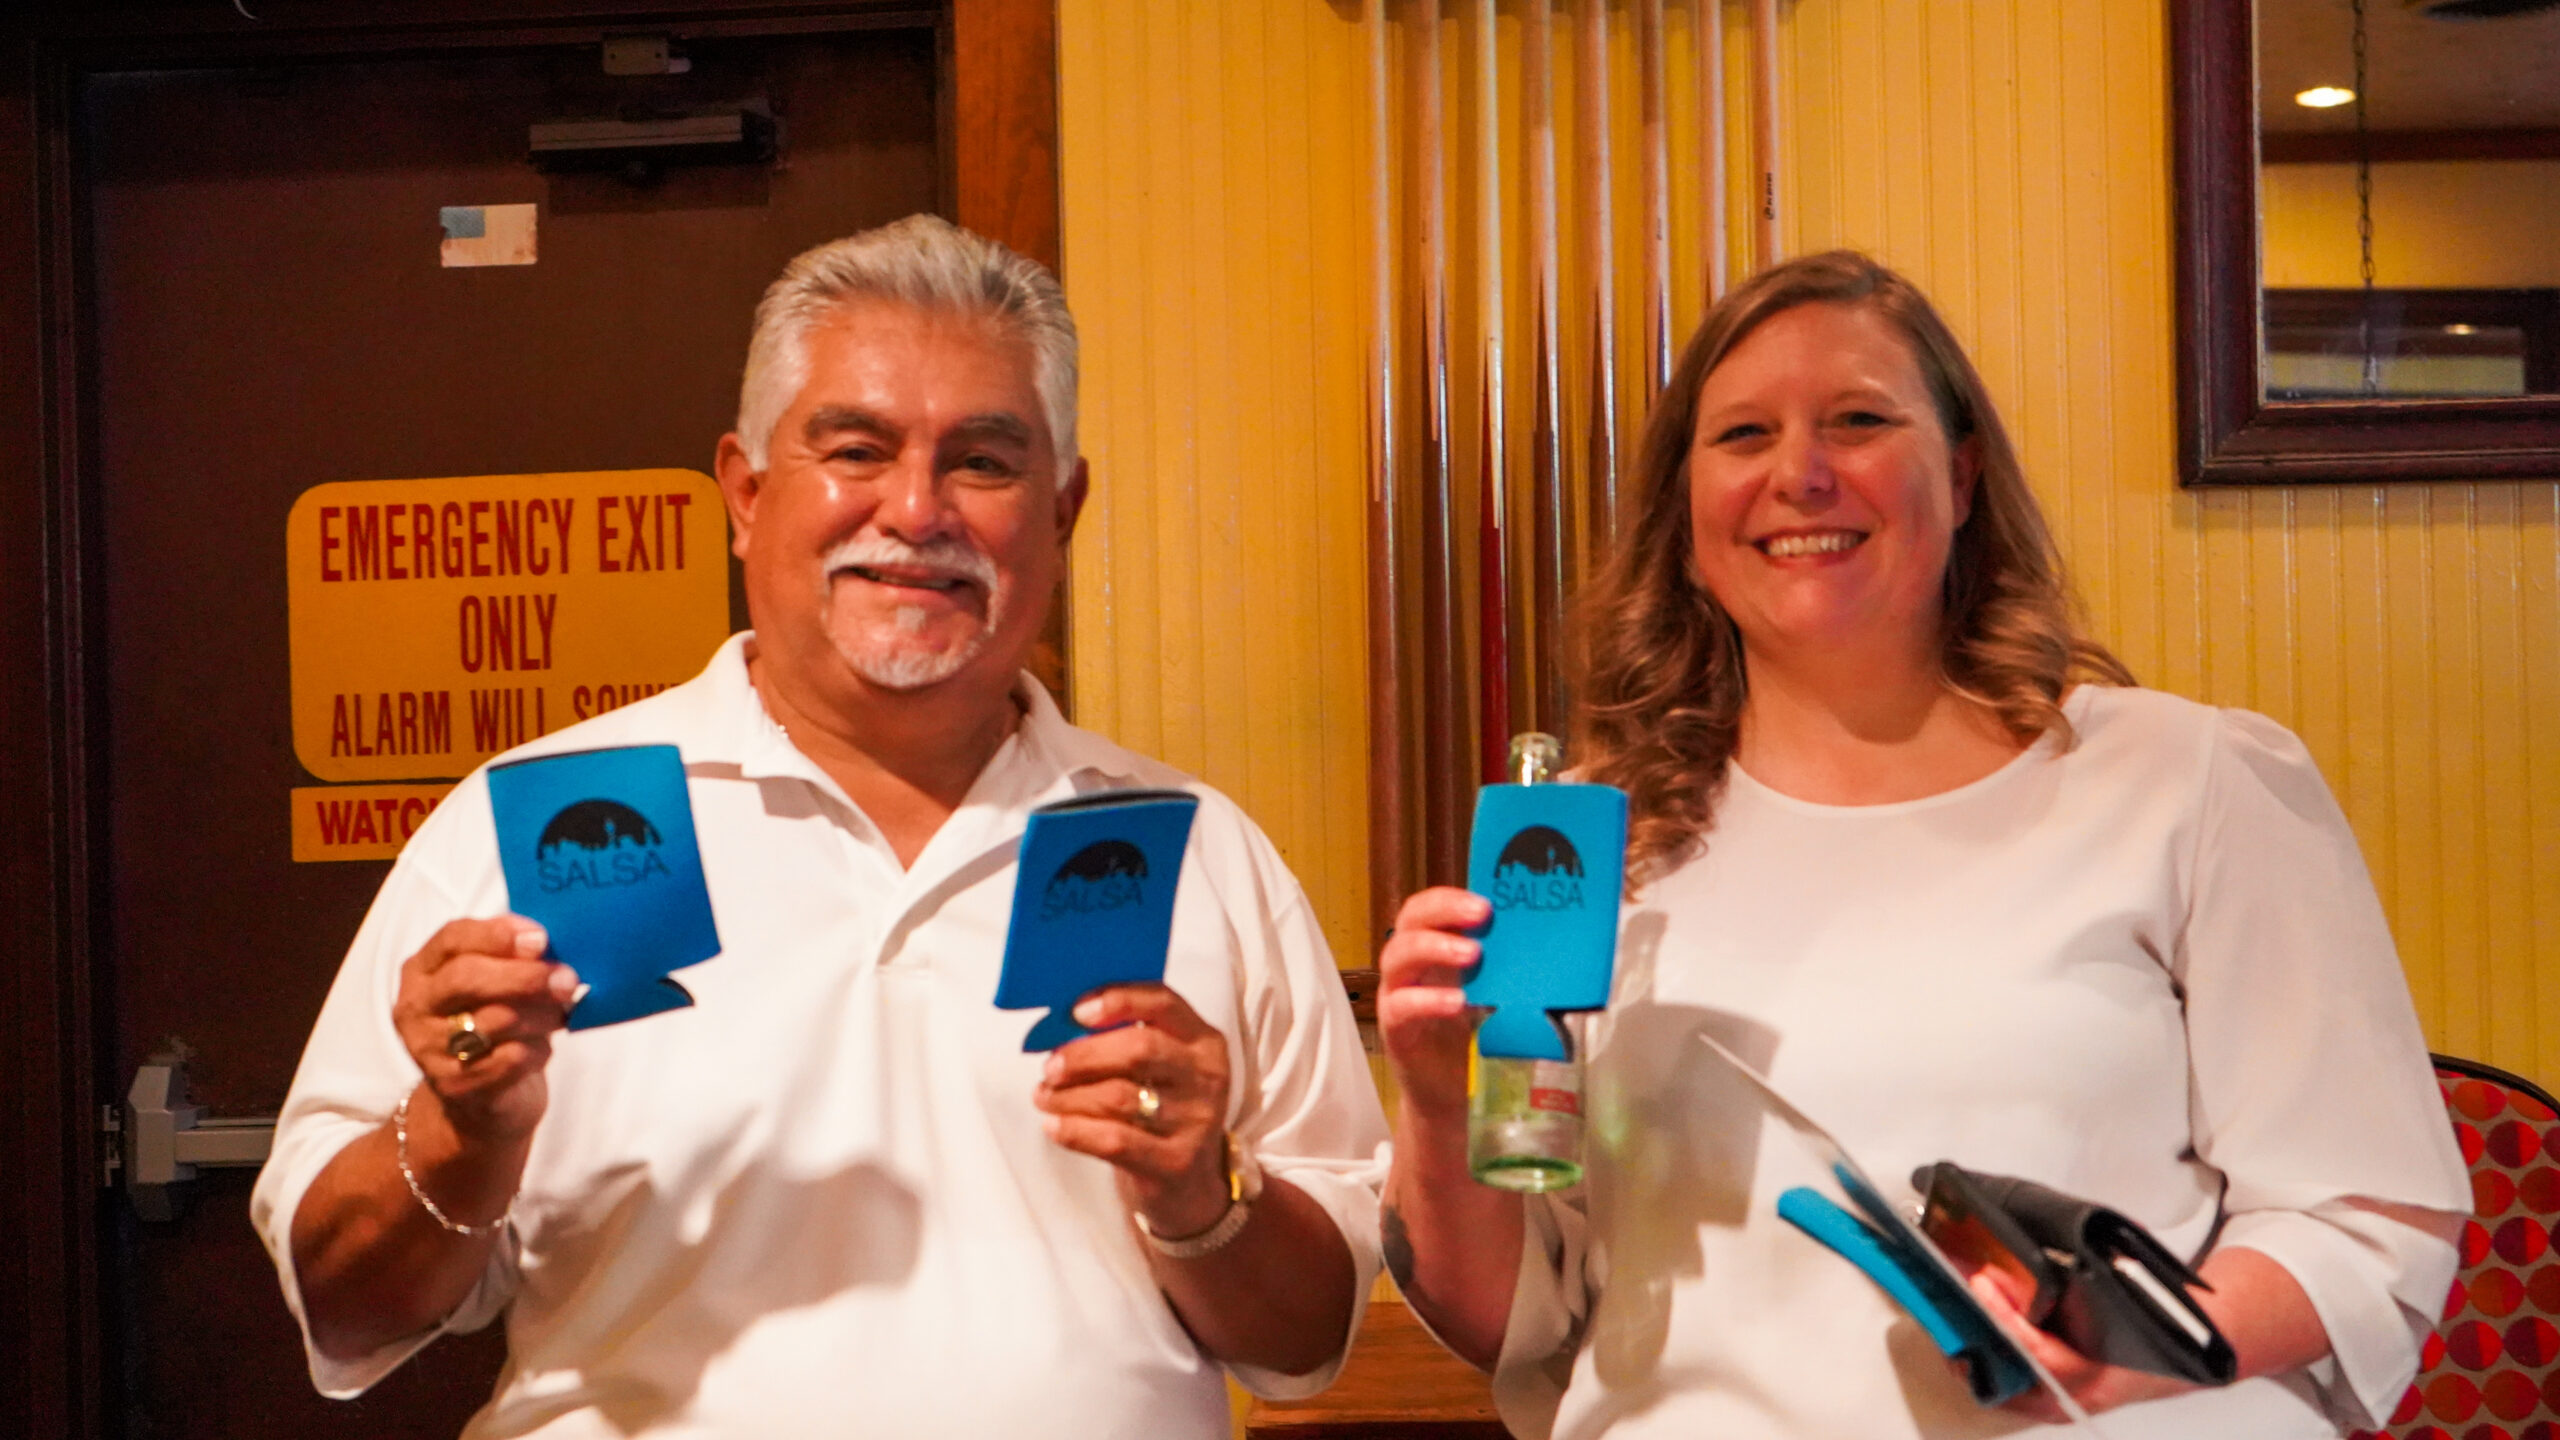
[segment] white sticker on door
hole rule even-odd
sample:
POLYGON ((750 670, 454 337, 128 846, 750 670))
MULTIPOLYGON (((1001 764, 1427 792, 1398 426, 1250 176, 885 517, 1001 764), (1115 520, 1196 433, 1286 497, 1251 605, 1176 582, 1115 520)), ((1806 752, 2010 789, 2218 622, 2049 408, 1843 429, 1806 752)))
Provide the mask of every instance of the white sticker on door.
POLYGON ((439 213, 442 228, 441 263, 445 268, 536 264, 537 205, 530 203, 500 205, 443 207, 439 213))

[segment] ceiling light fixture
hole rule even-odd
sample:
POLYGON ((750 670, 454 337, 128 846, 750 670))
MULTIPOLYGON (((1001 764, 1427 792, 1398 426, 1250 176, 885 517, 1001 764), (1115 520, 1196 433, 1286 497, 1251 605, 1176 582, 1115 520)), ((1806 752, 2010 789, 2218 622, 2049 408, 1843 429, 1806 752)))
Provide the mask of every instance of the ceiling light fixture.
POLYGON ((2294 97, 2297 104, 2307 108, 2322 109, 2332 108, 2350 103, 2355 97, 2355 92, 2345 88, 2325 85, 2304 90, 2294 97))

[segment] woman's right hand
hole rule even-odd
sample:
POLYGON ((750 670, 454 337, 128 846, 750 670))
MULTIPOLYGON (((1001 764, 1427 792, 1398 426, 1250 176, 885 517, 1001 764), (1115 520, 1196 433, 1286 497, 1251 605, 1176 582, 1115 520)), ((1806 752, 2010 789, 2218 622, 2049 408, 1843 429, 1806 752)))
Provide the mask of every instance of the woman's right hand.
POLYGON ((1465 890, 1439 886, 1407 899, 1381 955, 1377 1013, 1381 1042, 1400 1089, 1393 1156, 1380 1216, 1382 1250, 1405 1298, 1447 1345, 1480 1369, 1491 1369, 1501 1349, 1523 1249, 1524 1208, 1519 1195, 1473 1182, 1468 1169, 1468 1060, 1476 1022, 1462 987, 1481 964, 1482 946, 1474 936, 1492 916, 1489 901, 1465 890))
POLYGON ((458 1139, 505 1145, 528 1138, 547 1107, 546 1071, 553 1035, 563 1028, 579 982, 568 965, 542 959, 548 940, 541 926, 518 916, 448 922, 403 964, 392 1016, 397 1030, 458 1139), (486 1049, 454 1053, 459 1017, 467 1014, 486 1049))
POLYGON ((1411 896, 1399 910, 1394 931, 1381 952, 1377 1017, 1382 1044, 1406 1104, 1439 1115, 1463 1114, 1467 1101, 1467 1058, 1475 1024, 1462 987, 1479 965, 1482 945, 1472 936, 1491 916, 1491 905, 1485 898, 1455 887, 1434 887, 1411 896))

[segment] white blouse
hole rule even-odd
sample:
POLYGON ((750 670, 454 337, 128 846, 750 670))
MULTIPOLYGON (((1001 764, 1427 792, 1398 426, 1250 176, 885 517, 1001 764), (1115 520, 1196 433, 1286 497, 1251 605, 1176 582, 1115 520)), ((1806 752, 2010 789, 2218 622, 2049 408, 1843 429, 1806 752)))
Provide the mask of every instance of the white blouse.
POLYGON ((1625 909, 1614 1000, 1589 1030, 1592 1173, 1584 1189, 1532 1204, 1524 1265, 1495 1387, 1506 1419, 1520 1435, 1806 1440, 2015 1433, 2015 1417, 1979 1408, 1924 1334, 1857 1270, 1775 1217, 1781 1190, 1821 1182, 1819 1165, 1695 1036, 1714 1034, 1840 1139, 1900 1206, 1911 1205, 1910 1172, 1936 1159, 2028 1178, 2119 1208, 2187 1257, 2232 1244, 2270 1255, 2302 1283, 2330 1337, 2334 1355, 2302 1372, 2125 1408, 2100 1417, 2112 1440, 2315 1437, 2390 1412, 2446 1291, 2469 1191, 2385 922, 2348 826, 2299 740, 2272 721, 2141 690, 2083 686, 2065 704, 2078 740, 2067 752, 2050 736, 1981 781, 1918 801, 1867 807, 1818 806, 1778 794, 1734 768, 1705 849, 1625 909))

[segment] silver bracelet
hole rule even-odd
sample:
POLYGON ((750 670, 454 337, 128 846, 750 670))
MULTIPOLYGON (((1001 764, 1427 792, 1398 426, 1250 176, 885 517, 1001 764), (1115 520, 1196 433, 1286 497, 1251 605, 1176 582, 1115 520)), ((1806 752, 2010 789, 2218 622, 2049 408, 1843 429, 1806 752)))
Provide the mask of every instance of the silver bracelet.
POLYGON ((406 1119, 412 1095, 403 1095, 393 1114, 397 1165, 410 1193, 429 1215, 445 1230, 468 1237, 474 1237, 490 1233, 505 1222, 505 1213, 496 1219, 476 1225, 457 1222, 448 1216, 424 1191, 414 1174, 408 1159, 406 1119))

